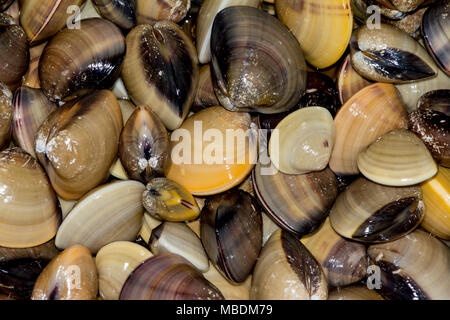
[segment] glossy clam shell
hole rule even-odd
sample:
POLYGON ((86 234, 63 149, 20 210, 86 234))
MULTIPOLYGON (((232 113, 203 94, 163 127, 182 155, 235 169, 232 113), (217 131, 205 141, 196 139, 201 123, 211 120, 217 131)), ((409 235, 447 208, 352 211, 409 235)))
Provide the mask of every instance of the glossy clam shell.
POLYGON ((125 40, 120 29, 111 22, 100 18, 80 20, 80 29, 64 29, 56 35, 49 41, 42 54, 39 65, 39 74, 42 90, 51 101, 70 100, 88 93, 96 89, 102 89, 111 87, 119 76, 120 68, 125 52, 125 40))
POLYGON ((136 24, 136 0, 120 1, 122 0, 93 0, 93 3, 101 16, 113 22, 120 27, 124 29, 129 29, 133 28, 136 24))
POLYGON ((60 30, 64 28, 74 12, 68 10, 70 6, 74 5, 80 7, 86 0, 48 0, 44 1, 38 0, 20 0, 21 7, 20 22, 24 29, 29 39, 32 44, 38 43, 56 34, 60 30))
POLYGON ((185 17, 189 10, 191 6, 191 0, 136 0, 136 6, 137 24, 152 24, 156 21, 168 21, 179 22, 185 17))
POLYGON ((366 300, 364 301, 371 300, 384 300, 382 296, 380 295, 374 290, 369 289, 365 286, 360 285, 358 286, 351 286, 343 288, 338 288, 334 290, 329 293, 328 300, 366 300))
POLYGON ((122 114, 116 98, 110 91, 104 90, 94 92, 75 103, 60 108, 49 116, 39 129, 36 135, 35 151, 39 160, 46 170, 55 191, 63 198, 67 200, 76 200, 107 179, 109 170, 117 155, 119 136, 122 129, 122 114))
POLYGON ((6 85, 0 82, 0 151, 9 145, 12 132, 12 128, 13 114, 14 116, 12 101, 13 97, 12 93, 6 85))
POLYGON ((345 238, 365 242, 382 242, 391 241, 399 238, 410 232, 418 226, 422 221, 425 212, 425 208, 420 188, 418 186, 410 187, 392 187, 380 185, 361 177, 354 182, 342 193, 338 197, 333 207, 330 212, 330 222, 335 231, 345 238))
POLYGON ((10 20, 9 22, 2 21, 0 24, 0 81, 8 86, 13 90, 19 85, 23 75, 25 74, 28 68, 29 60, 29 44, 25 32, 21 26, 17 25, 12 25, 10 20))
POLYGON ((172 164, 166 177, 179 183, 194 195, 199 196, 211 195, 223 192, 236 186, 246 179, 253 167, 257 156, 257 133, 250 115, 246 113, 228 111, 221 107, 212 107, 203 110, 188 118, 178 130, 171 134, 172 164), (223 136, 217 138, 217 144, 223 143, 224 150, 222 154, 218 151, 213 155, 211 148, 215 147, 216 143, 203 141, 203 148, 198 151, 197 144, 202 143, 203 135, 210 129, 214 129, 223 136), (246 135, 245 139, 234 139, 234 143, 230 144, 235 152, 231 158, 231 152, 226 145, 226 130, 236 130, 232 132, 237 132, 242 129, 246 135), (191 148, 190 157, 184 152, 182 159, 174 161, 174 155, 180 155, 180 148, 191 148), (183 135, 189 133, 190 139, 184 140, 183 135), (195 134, 196 126, 200 130, 195 134))
POLYGON ((259 0, 203 0, 201 6, 197 19, 196 38, 196 44, 199 62, 203 64, 211 62, 211 57, 210 44, 212 27, 215 18, 218 13, 225 8, 233 6, 247 6, 258 7, 260 2, 259 0))
POLYGON ((335 145, 329 163, 330 168, 338 175, 350 175, 359 173, 357 165, 357 158, 360 152, 381 135, 391 130, 398 128, 407 128, 407 113, 404 107, 401 99, 397 91, 393 85, 388 84, 377 83, 364 88, 351 97, 341 108, 335 118, 336 134, 335 145))
POLYGON ((450 196, 449 198, 450 190, 450 168, 439 167, 437 175, 421 185, 421 189, 423 194, 423 201, 427 209, 422 225, 426 230, 431 232, 442 239, 450 240, 450 196))
POLYGON ((417 103, 417 109, 421 110, 424 109, 429 109, 440 112, 446 115, 446 116, 450 116, 450 89, 445 90, 438 90, 430 91, 421 96, 417 103))
MULTIPOLYGON (((443 113, 432 108, 426 108, 413 111, 414 112, 409 113, 409 129, 413 132, 422 140, 436 161, 443 166, 450 167, 450 116, 443 113)), ((450 104, 450 96, 448 100, 450 104)))
POLYGON ((145 248, 133 242, 119 241, 108 244, 99 250, 96 256, 95 262, 97 267, 99 280, 99 292, 101 297, 106 300, 118 300, 123 284, 134 269, 140 264, 153 256, 151 252, 145 248))
POLYGON ((265 244, 256 264, 252 278, 252 285, 250 293, 250 299, 255 300, 327 300, 328 290, 325 276, 320 265, 316 260, 300 241, 288 232, 280 230, 273 234, 269 241, 265 244))
POLYGON ((277 15, 282 22, 291 30, 298 40, 305 55, 306 60, 315 67, 321 69, 331 66, 344 54, 352 34, 353 16, 350 5, 350 0, 323 0, 319 1, 311 0, 277 0, 275 3, 277 15))
POLYGON ((289 174, 301 174, 316 171, 321 171, 327 167, 334 144, 335 136, 335 127, 333 118, 329 111, 322 107, 309 107, 292 112, 280 122, 275 129, 277 134, 272 133, 269 143, 269 147, 270 157, 273 163, 282 173, 289 174))
POLYGON ((405 32, 393 26, 385 24, 380 24, 380 28, 375 28, 371 29, 367 26, 362 26, 354 32, 350 43, 351 53, 351 62, 356 71, 366 78, 373 81, 393 83, 400 83, 421 80, 437 76, 437 69, 432 59, 421 45, 405 32))
POLYGON ((437 172, 437 166, 428 150, 421 140, 413 133, 405 129, 396 129, 385 134, 380 137, 365 150, 360 153, 357 160, 358 168, 365 177, 375 182, 391 186, 407 186, 416 184, 424 181, 434 176, 437 172))
POLYGON ((437 63, 446 74, 450 76, 450 20, 447 18, 450 11, 450 1, 444 0, 437 3, 429 8, 424 15, 422 21, 422 34, 428 50, 432 55, 437 63))
POLYGON ((216 95, 222 106, 231 111, 253 111, 261 113, 277 113, 291 109, 299 100, 306 84, 306 65, 299 45, 295 38, 281 22, 272 16, 256 8, 245 6, 233 6, 222 10, 217 15, 214 21, 211 38, 212 68, 213 81, 216 95))
POLYGON ((98 279, 96 266, 91 254, 88 249, 80 245, 74 245, 61 253, 52 260, 45 268, 36 281, 31 299, 34 300, 92 300, 97 297, 98 289, 98 279))
POLYGON ((371 84, 369 81, 364 78, 352 67, 350 55, 348 55, 343 62, 338 72, 337 81, 337 85, 339 94, 339 98, 342 104, 346 102, 356 93, 360 90, 367 86, 371 84))
POLYGON ((143 204, 147 212, 155 218, 161 220, 176 222, 190 221, 199 217, 200 210, 196 201, 189 191, 179 184, 174 181, 164 178, 155 178, 150 181, 143 194, 143 204))
POLYGON ((35 137, 38 130, 41 125, 52 112, 56 111, 57 105, 47 99, 40 89, 36 89, 24 86, 17 89, 14 95, 13 105, 14 109, 13 124, 13 135, 16 145, 24 150, 34 157, 36 157, 34 149, 35 143, 35 137))
POLYGON ((39 245, 48 241, 55 235, 61 220, 61 213, 57 203, 56 196, 43 170, 35 159, 19 148, 11 148, 0 152, 0 184, 2 191, 0 196, 0 200, 2 204, 2 209, 0 213, 0 246, 16 248, 25 248, 39 245))
POLYGON ((210 282, 219 289, 222 294, 226 300, 249 300, 249 293, 251 285, 251 276, 248 277, 245 282, 239 284, 231 283, 227 278, 223 276, 217 268, 212 264, 209 269, 206 273, 203 273, 203 276, 210 282))
POLYGON ((206 65, 201 68, 199 74, 199 83, 197 91, 193 105, 195 107, 208 107, 220 105, 215 94, 211 74, 211 70, 210 65, 206 65))
POLYGON ((201 239, 206 252, 214 265, 231 281, 237 283, 243 283, 252 270, 262 246, 262 218, 259 207, 255 199, 249 194, 241 190, 238 190, 209 198, 206 202, 202 210, 200 219, 201 229, 201 239))
POLYGON ((39 62, 43 51, 47 43, 47 42, 42 43, 42 44, 34 46, 30 48, 30 59, 28 69, 26 73, 23 77, 22 86, 40 89, 39 68, 39 62))
POLYGON ((420 41, 420 29, 423 17, 425 12, 426 12, 427 8, 421 8, 421 9, 406 15, 401 19, 397 21, 387 20, 387 22, 391 24, 404 31, 414 38, 420 41))
POLYGON ((374 245, 368 248, 368 253, 370 257, 381 269, 381 280, 382 284, 381 293, 384 297, 397 300, 425 300, 429 299, 438 300, 446 300, 450 299, 450 278, 443 276, 449 273, 450 263, 450 250, 440 241, 424 231, 417 230, 412 233, 398 240, 383 244, 374 245))
POLYGON ((180 256, 173 254, 159 254, 147 260, 136 268, 127 279, 122 289, 120 296, 120 300, 220 300, 224 299, 222 295, 218 289, 203 277, 203 275, 189 262, 180 256))
POLYGON ((121 134, 119 142, 119 154, 121 162, 130 178, 145 183, 149 181, 152 177, 163 176, 168 171, 169 161, 169 151, 170 149, 168 133, 164 125, 155 113, 149 108, 145 106, 138 106, 128 120, 121 134))
POLYGON ((326 278, 329 285, 335 287, 345 286, 363 279, 366 275, 368 265, 366 255, 366 247, 362 244, 350 241, 343 238, 332 229, 328 217, 318 231, 301 239, 303 244, 321 265, 326 278))
POLYGON ((173 130, 180 126, 186 117, 194 99, 197 88, 199 74, 197 56, 195 47, 190 39, 176 24, 168 21, 163 21, 148 25, 141 25, 135 28, 126 37, 127 51, 123 66, 122 77, 129 95, 136 105, 147 105, 157 114, 169 130, 173 130))
POLYGON ((168 222, 164 222, 153 230, 149 241, 149 245, 153 254, 170 253, 178 254, 194 265, 196 268, 202 272, 208 271, 209 267, 209 262, 208 257, 202 245, 200 238, 184 223, 168 222))
POLYGON ((265 210, 280 227, 299 236, 309 234, 316 230, 326 218, 328 212, 337 196, 337 183, 334 175, 330 169, 301 175, 290 175, 284 174, 278 171, 274 174, 270 175, 262 174, 263 168, 259 162, 254 169, 252 178, 254 185, 257 198, 265 210))
POLYGON ((136 181, 121 181, 104 185, 93 190, 80 199, 60 226, 55 241, 57 247, 63 249, 77 243, 86 246, 94 255, 104 246, 115 241, 131 241, 135 240, 142 225, 143 213, 144 209, 141 202, 142 193, 144 189, 144 185, 136 181))

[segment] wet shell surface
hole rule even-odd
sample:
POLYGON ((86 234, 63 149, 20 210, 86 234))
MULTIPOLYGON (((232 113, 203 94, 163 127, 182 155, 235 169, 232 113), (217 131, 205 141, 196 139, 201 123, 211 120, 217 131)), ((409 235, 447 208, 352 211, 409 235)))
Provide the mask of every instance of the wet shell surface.
POLYGON ((167 21, 162 21, 149 25, 141 25, 135 28, 128 34, 126 39, 127 51, 123 66, 122 77, 129 95, 136 105, 147 105, 157 114, 169 130, 173 130, 179 127, 185 119, 194 100, 198 84, 199 70, 195 47, 187 35, 174 23, 167 21))
POLYGON ((80 29, 64 29, 56 35, 49 41, 42 54, 39 65, 39 74, 42 90, 51 101, 70 100, 88 93, 96 89, 102 89, 111 87, 119 76, 120 68, 125 52, 125 40, 120 29, 111 22, 100 18, 93 18, 80 21, 80 29))
POLYGON ((184 258, 194 265, 199 270, 202 272, 208 271, 209 267, 209 262, 208 257, 202 245, 200 238, 184 223, 169 222, 165 222, 152 230, 151 237, 149 241, 149 245, 153 254, 168 253, 172 253, 177 254, 184 258))
POLYGON ((366 276, 367 268, 366 247, 362 244, 344 239, 332 229, 328 217, 318 231, 301 239, 303 244, 321 265, 326 278, 329 285, 335 287, 345 286, 359 281, 366 276))
POLYGON ((174 181, 164 178, 155 178, 150 181, 143 194, 143 205, 148 213, 157 219, 166 221, 179 222, 194 220, 200 215, 200 210, 196 201, 190 192, 182 186, 174 181))
POLYGON ((12 93, 8 87, 4 84, 0 82, 0 151, 9 145, 12 132, 13 111, 13 107, 12 103, 13 97, 12 93))
POLYGON ((124 167, 130 178, 136 180, 146 183, 153 177, 161 176, 165 175, 170 164, 169 153, 170 147, 168 134, 164 125, 155 113, 149 108, 145 106, 141 106, 136 108, 128 120, 121 134, 119 143, 119 152, 121 163, 124 167))
POLYGON ((432 59, 421 45, 405 32, 393 26, 385 24, 380 24, 380 28, 370 28, 364 25, 353 33, 350 45, 351 51, 351 62, 356 71, 369 80, 382 82, 395 83, 400 83, 421 80, 437 76, 437 69, 432 59))
POLYGON ((299 100, 304 90, 306 83, 306 66, 300 46, 295 38, 279 20, 261 10, 246 6, 234 6, 221 10, 214 21, 211 38, 212 68, 213 81, 216 95, 222 106, 231 111, 253 111, 261 113, 277 113, 291 109, 299 100))
POLYGON ((13 134, 16 145, 35 157, 35 137, 39 128, 49 115, 57 109, 57 105, 48 100, 41 90, 23 86, 17 89, 14 96, 13 105, 14 109, 13 126, 13 134))
POLYGON ((434 176, 437 172, 437 166, 428 150, 422 141, 413 133, 405 129, 397 129, 387 133, 380 137, 358 156, 358 168, 365 177, 375 182, 391 186, 407 186, 416 184, 424 181, 434 176))
POLYGON ((21 0, 20 17, 20 22, 24 29, 31 43, 34 44, 38 43, 52 36, 65 27, 71 19, 71 17, 75 12, 68 7, 72 6, 76 6, 80 7, 86 0, 48 0, 44 1, 38 0, 21 0))
POLYGON ((421 110, 422 109, 431 109, 442 113, 450 117, 450 89, 446 90, 438 90, 430 91, 421 96, 417 103, 417 109, 421 110))
POLYGON ((166 177, 179 183, 194 195, 199 196, 211 195, 223 192, 236 186, 246 179, 256 162, 257 152, 257 136, 256 127, 248 113, 236 112, 230 112, 221 107, 212 107, 203 110, 188 118, 178 130, 174 131, 171 136, 171 146, 172 164, 166 177), (233 131, 238 138, 228 139, 233 150, 227 146, 226 139, 228 129, 233 131), (208 138, 207 132, 212 133, 208 138), (243 131, 243 135, 238 133, 243 131))
POLYGON ((422 33, 427 49, 434 58, 436 62, 445 73, 450 76, 450 21, 449 17, 450 7, 450 1, 446 0, 443 0, 430 7, 423 16, 422 23, 422 33))
POLYGON ((175 22, 179 22, 186 16, 188 12, 191 7, 191 0, 133 0, 136 2, 136 6, 137 24, 152 24, 156 21, 161 21, 163 20, 175 22))
POLYGON ((306 60, 315 67, 321 69, 328 67, 337 62, 344 53, 347 47, 352 33, 353 17, 349 0, 323 0, 319 1, 311 0, 277 0, 275 3, 277 15, 282 22, 291 30, 298 40, 305 55, 306 60))
POLYGON ((118 241, 109 244, 100 249, 96 256, 95 262, 97 267, 99 280, 99 292, 101 297, 106 300, 118 300, 123 284, 134 269, 140 264, 153 256, 151 252, 145 248, 133 242, 122 241, 118 241))
POLYGON ((365 87, 370 85, 371 83, 360 75, 351 65, 351 59, 349 54, 343 62, 338 72, 337 79, 337 85, 339 94, 339 98, 342 104, 346 102, 357 92, 365 87))
POLYGON ((272 133, 269 143, 269 151, 272 162, 282 173, 289 174, 301 174, 316 171, 321 171, 327 167, 334 144, 335 136, 335 127, 333 118, 329 111, 322 107, 310 107, 298 110, 290 114, 279 123, 275 129, 276 134, 272 133))
POLYGON ((362 151, 380 136, 385 133, 397 128, 407 128, 407 113, 404 107, 401 99, 397 91, 393 85, 388 84, 377 83, 364 88, 351 97, 341 108, 335 118, 336 134, 335 145, 330 160, 329 166, 337 175, 347 175, 358 174, 357 158, 360 152, 362 151))
POLYGON ((120 27, 124 29, 129 29, 133 28, 136 24, 136 0, 130 0, 126 1, 118 0, 92 0, 95 7, 101 16, 113 22, 120 27))
POLYGON ((57 198, 43 170, 35 159, 19 148, 11 148, 0 152, 0 187, 2 191, 0 195, 0 201, 2 204, 2 209, 0 213, 0 246, 16 248, 25 248, 39 245, 48 241, 55 235, 61 220, 61 213, 57 203, 57 198))
POLYGON ((251 272, 262 247, 262 218, 259 207, 255 199, 245 191, 239 190, 208 198, 201 212, 201 239, 207 254, 214 265, 231 281, 237 283, 243 283, 251 272))
POLYGON ((429 234, 421 230, 417 230, 412 233, 398 240, 383 244, 374 245, 368 248, 368 255, 381 269, 381 281, 382 285, 381 290, 383 297, 396 300, 446 300, 450 299, 450 278, 443 276, 450 273, 450 249, 443 243, 429 234))
POLYGON ((120 106, 112 92, 105 90, 93 92, 74 104, 70 103, 60 108, 48 117, 37 132, 35 148, 37 157, 46 170, 55 191, 63 198, 67 200, 76 200, 95 187, 106 180, 109 174, 109 170, 117 155, 119 136, 123 126, 120 106))
POLYGON ((280 230, 274 233, 264 247, 259 257, 253 273, 250 295, 250 299, 255 300, 326 300, 328 293, 327 281, 320 265, 316 260, 300 241, 288 232, 280 230))
POLYGON ((199 75, 199 83, 197 91, 193 105, 195 107, 208 107, 220 105, 215 94, 211 74, 211 70, 210 65, 206 65, 201 67, 199 75))
POLYGON ((159 254, 147 260, 136 268, 127 279, 122 289, 120 296, 120 300, 222 300, 224 298, 220 291, 213 285, 189 262, 180 256, 173 254, 159 254))
POLYGON ((288 175, 277 171, 271 174, 265 174, 262 166, 259 162, 254 169, 252 179, 257 197, 267 213, 274 219, 280 227, 299 236, 309 234, 316 230, 326 218, 327 214, 337 196, 338 191, 336 178, 332 171, 328 168, 322 171, 299 175, 288 175))
POLYGON ((54 258, 46 267, 40 275, 37 280, 34 287, 31 299, 34 300, 92 300, 97 297, 98 289, 98 279, 96 266, 91 254, 88 249, 80 245, 74 245, 64 251, 54 258))
POLYGON ((201 6, 197 20, 196 36, 197 40, 196 43, 199 62, 203 64, 211 62, 210 42, 213 23, 216 16, 219 12, 225 8, 233 6, 247 6, 258 7, 260 0, 203 0, 201 6))
POLYGON ((330 222, 335 231, 344 237, 353 240, 365 242, 385 242, 395 240, 414 230, 422 221, 425 212, 425 208, 420 187, 416 186, 410 187, 392 187, 380 185, 361 177, 354 182, 342 193, 338 197, 333 207, 330 212, 330 222))
POLYGON ((144 185, 136 181, 120 181, 101 186, 93 190, 80 199, 64 220, 60 227, 56 236, 55 242, 57 247, 63 249, 67 248, 74 244, 80 244, 86 246, 94 255, 104 246, 112 242, 119 241, 134 241, 136 238, 142 225, 143 214, 144 210, 141 200, 144 185))
POLYGON ((369 289, 365 286, 360 286, 351 286, 343 288, 338 288, 334 290, 329 293, 328 300, 384 300, 382 296, 380 295, 374 290, 369 289))
POLYGON ((450 168, 439 167, 437 175, 421 185, 421 189, 423 194, 423 201, 427 209, 425 215, 422 225, 426 230, 431 232, 442 239, 450 240, 450 196, 449 198, 450 190, 450 168))

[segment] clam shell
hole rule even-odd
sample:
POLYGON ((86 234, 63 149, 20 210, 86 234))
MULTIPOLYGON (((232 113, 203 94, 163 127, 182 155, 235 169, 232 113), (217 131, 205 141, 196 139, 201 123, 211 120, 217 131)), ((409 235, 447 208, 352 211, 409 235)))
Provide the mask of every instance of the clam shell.
POLYGON ((421 185, 421 189, 423 194, 423 201, 427 209, 422 225, 427 231, 431 232, 442 239, 450 240, 450 196, 449 198, 450 190, 450 168, 439 167, 437 175, 421 185))
POLYGON ((450 299, 450 278, 443 276, 450 273, 450 250, 440 241, 424 231, 417 230, 412 233, 398 240, 383 244, 374 245, 368 248, 369 257, 381 268, 381 293, 384 297, 397 300, 421 300, 425 299, 440 300, 446 300, 450 299))
POLYGON ((365 286, 359 285, 357 286, 351 286, 343 288, 338 288, 334 290, 329 293, 328 300, 384 300, 382 296, 381 296, 374 290, 369 289, 365 286))
POLYGON ((104 246, 115 241, 131 241, 135 240, 142 225, 143 213, 144 209, 141 202, 142 193, 144 189, 144 185, 136 181, 120 181, 101 186, 93 190, 80 199, 60 226, 55 241, 57 247, 63 249, 77 243, 86 246, 94 255, 104 246))
POLYGON ((112 90, 118 99, 123 99, 130 100, 130 98, 123 82, 122 78, 118 78, 114 84, 112 90))
POLYGON ((35 138, 36 134, 39 128, 49 115, 57 109, 57 105, 48 100, 41 90, 23 86, 17 89, 14 95, 13 104, 14 109, 13 124, 13 134, 16 145, 24 150, 34 157, 37 157, 34 150, 35 138))
POLYGON ((156 21, 166 20, 175 22, 175 23, 180 21, 185 17, 189 10, 191 6, 191 0, 136 0, 136 6, 137 24, 152 24, 156 21))
POLYGON ((102 89, 111 87, 119 76, 121 65, 125 51, 125 40, 120 29, 111 22, 100 18, 80 20, 80 29, 64 29, 56 35, 49 41, 42 54, 39 65, 39 74, 42 90, 51 101, 70 100, 88 93, 96 89, 102 89))
POLYGON ((224 9, 218 13, 214 21, 211 37, 212 71, 215 93, 222 106, 232 111, 253 111, 261 113, 277 113, 291 109, 299 100, 304 90, 306 83, 306 66, 300 46, 295 38, 279 20, 261 10, 246 6, 232 6, 224 9))
POLYGON ((406 32, 411 36, 416 39, 420 39, 420 29, 424 13, 426 12, 427 8, 423 8, 416 11, 406 15, 401 19, 397 21, 387 20, 387 22, 406 32))
POLYGON ((9 88, 4 84, 0 82, 0 151, 9 145, 12 132, 12 127, 13 115, 14 115, 12 102, 13 96, 9 88))
POLYGON ((117 155, 119 136, 123 126, 120 108, 116 98, 110 91, 103 90, 92 93, 73 104, 68 104, 51 114, 44 122, 36 134, 36 140, 35 149, 37 157, 46 170, 53 187, 59 196, 67 200, 76 200, 107 179, 109 170, 117 155))
POLYGON ((252 278, 252 285, 250 293, 250 299, 255 300, 327 300, 328 290, 325 276, 320 265, 300 241, 288 232, 280 230, 273 234, 268 242, 265 244, 256 264, 252 278))
POLYGON ((194 99, 197 88, 199 74, 197 56, 195 47, 187 35, 174 23, 167 21, 163 21, 148 25, 141 25, 135 28, 126 37, 127 51, 123 65, 122 78, 127 89, 129 95, 136 105, 148 105, 159 117, 169 130, 173 130, 180 126, 186 117, 194 99))
POLYGON ((11 4, 16 0, 1 0, 0 3, 0 12, 2 12, 6 10, 10 5, 11 7, 11 4))
POLYGON ((168 169, 169 163, 169 137, 166 129, 161 121, 155 113, 149 108, 145 106, 141 106, 136 108, 128 120, 121 134, 119 143, 119 153, 121 162, 130 178, 136 180, 146 183, 153 177, 165 175, 168 169))
POLYGON ((55 235, 61 220, 61 213, 57 203, 57 198, 43 170, 35 159, 21 149, 17 148, 11 148, 0 152, 0 184, 2 191, 0 197, 2 208, 0 212, 0 246, 16 248, 25 248, 39 245, 48 241, 55 235))
POLYGON ((450 10, 450 1, 446 0, 439 2, 428 9, 424 15, 422 21, 422 33, 427 49, 434 58, 436 62, 446 74, 450 76, 450 20, 448 17, 450 10))
POLYGON ((437 76, 437 69, 432 59, 421 45, 405 32, 393 26, 385 24, 380 24, 380 27, 371 29, 366 25, 361 27, 354 32, 350 43, 351 53, 351 62, 356 71, 366 78, 373 81, 393 83, 400 83, 421 80, 437 76))
POLYGON ((93 3, 101 16, 113 22, 120 27, 124 29, 129 29, 133 28, 136 24, 136 0, 123 1, 121 0, 93 0, 93 3))
POLYGON ((97 267, 99 280, 99 292, 101 297, 106 300, 118 300, 122 287, 128 277, 135 268, 140 264, 153 256, 152 253, 145 248, 133 242, 120 241, 109 244, 100 249, 96 256, 95 262, 97 267))
POLYGON ((450 90, 433 90, 435 91, 430 91, 425 94, 418 100, 417 105, 417 109, 421 110, 422 109, 431 109, 442 113, 450 117, 450 90))
POLYGON ((216 106, 220 104, 215 95, 213 84, 211 76, 211 70, 210 65, 205 65, 200 69, 199 78, 199 83, 197 91, 193 105, 195 107, 207 107, 216 106))
POLYGON ((201 226, 201 239, 206 252, 214 265, 221 271, 226 278, 235 283, 243 283, 251 272, 262 247, 262 218, 259 207, 255 199, 245 191, 239 190, 231 192, 209 198, 206 202, 201 214, 200 222, 201 226))
POLYGON ((391 241, 399 238, 410 232, 418 226, 421 222, 425 213, 425 209, 421 191, 418 186, 410 187, 392 187, 380 185, 361 177, 354 182, 342 193, 338 197, 333 207, 330 212, 330 222, 335 231, 342 236, 349 239, 365 242, 382 242, 391 241))
POLYGON ((202 64, 210 63, 211 59, 210 42, 213 23, 216 16, 219 12, 225 8, 233 6, 247 6, 258 7, 260 2, 259 0, 203 0, 201 6, 197 20, 196 36, 197 40, 196 43, 199 62, 202 64))
POLYGON ((353 16, 350 4, 350 0, 323 0, 319 1, 311 0, 277 0, 275 3, 277 15, 282 22, 291 30, 298 40, 305 55, 306 60, 315 67, 321 69, 332 66, 344 53, 351 38, 353 22, 353 16))
POLYGON ((387 0, 398 10, 404 12, 410 12, 416 9, 426 1, 424 0, 387 0))
POLYGON ((164 222, 152 231, 151 237, 149 241, 149 245, 153 254, 170 253, 177 254, 184 258, 194 265, 199 270, 202 272, 208 271, 209 267, 209 262, 208 257, 202 245, 200 238, 184 223, 168 222, 164 222))
POLYGON ((147 212, 157 219, 166 221, 179 222, 193 220, 199 217, 200 210, 193 196, 182 186, 174 181, 164 178, 155 178, 150 181, 143 194, 143 204, 147 212))
POLYGON ((20 84, 22 77, 27 72, 29 61, 29 44, 25 32, 21 26, 12 24, 12 21, 4 22, 5 15, 1 13, 2 21, 0 23, 0 81, 8 86, 13 90, 20 84))
POLYGON ((404 186, 413 185, 424 181, 434 176, 437 172, 437 166, 428 150, 421 140, 411 132, 405 129, 397 129, 387 133, 380 137, 358 156, 358 167, 362 174, 369 179, 375 182, 391 186, 404 186))
POLYGON ((256 162, 257 154, 257 134, 255 126, 249 114, 240 112, 231 112, 219 107, 212 107, 203 110, 188 118, 178 130, 174 131, 171 136, 171 146, 172 164, 166 177, 179 183, 194 195, 199 196, 211 195, 223 192, 236 186, 246 179, 256 162), (238 139, 229 140, 232 150, 228 147, 226 142, 227 130, 235 135, 238 139), (213 134, 209 141, 203 141, 203 137, 209 132, 213 134), (182 153, 180 157, 181 150, 187 150, 182 153), (241 131, 246 135, 240 134, 241 131))
POLYGON ((73 11, 69 10, 69 7, 74 5, 80 7, 86 0, 47 0, 43 2, 40 0, 21 0, 20 23, 24 29, 32 45, 35 44, 53 36, 60 30, 64 28, 73 14, 73 11))
POLYGON ((370 85, 371 83, 360 75, 351 65, 350 54, 344 60, 338 72, 337 81, 337 85, 339 94, 339 98, 342 104, 346 102, 356 93, 360 90, 370 85))
POLYGON ((362 244, 350 241, 343 238, 332 229, 329 218, 328 217, 318 231, 301 239, 303 244, 321 265, 326 278, 329 285, 334 287, 345 286, 363 279, 366 275, 368 265, 366 255, 366 247, 362 244))
POLYGON ((262 165, 258 163, 254 169, 252 179, 254 183, 256 195, 265 210, 280 227, 299 236, 309 234, 316 230, 326 218, 328 212, 337 196, 337 183, 334 175, 330 169, 301 175, 288 175, 277 171, 274 175, 264 174, 262 165))
POLYGON ((207 280, 203 276, 192 264, 180 256, 173 254, 159 254, 147 260, 136 268, 127 279, 122 289, 120 296, 120 300, 220 300, 224 299, 219 290, 207 280))
POLYGON ((338 175, 347 175, 358 174, 357 159, 359 153, 377 138, 388 131, 398 128, 407 128, 407 113, 403 106, 402 100, 394 86, 390 84, 385 84, 377 83, 364 88, 351 97, 343 106, 335 117, 336 135, 335 145, 329 163, 330 168, 338 175))
POLYGON ((144 212, 143 223, 142 227, 139 233, 139 235, 147 245, 150 240, 152 230, 159 226, 159 225, 163 222, 159 220, 152 217, 148 212, 144 212))
POLYGON ((223 276, 217 268, 212 264, 207 272, 202 275, 215 286, 218 288, 226 300, 249 300, 249 293, 251 285, 251 276, 248 277, 245 282, 239 284, 231 283, 227 278, 223 276))
POLYGON ((26 73, 23 77, 22 86, 27 86, 27 87, 39 89, 40 88, 39 69, 39 62, 43 51, 47 43, 47 42, 42 43, 42 44, 34 46, 30 48, 30 57, 28 69, 26 73))
POLYGON ((47 265, 36 281, 31 298, 33 300, 92 300, 97 297, 98 289, 98 279, 96 266, 91 254, 88 249, 80 245, 74 245, 69 248, 58 255, 47 265))
POLYGON ((289 174, 301 174, 316 171, 321 171, 327 167, 334 144, 335 136, 335 127, 333 118, 329 111, 322 107, 310 107, 298 110, 290 114, 279 123, 275 129, 278 134, 272 134, 269 143, 270 157, 273 163, 282 173, 289 174))
POLYGON ((1 11, 6 14, 7 14, 13 18, 15 24, 19 25, 20 23, 20 13, 19 0, 3 0, 4 4, 4 6, 8 3, 9 3, 9 7, 5 10, 0 10, 1 11))

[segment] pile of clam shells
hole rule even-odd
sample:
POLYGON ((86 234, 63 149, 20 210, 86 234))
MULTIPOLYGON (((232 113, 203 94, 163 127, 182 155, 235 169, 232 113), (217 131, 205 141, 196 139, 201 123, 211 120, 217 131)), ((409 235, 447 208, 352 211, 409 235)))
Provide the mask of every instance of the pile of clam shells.
POLYGON ((450 299, 450 0, 0 0, 0 300, 88 300, 228 299, 315 300, 450 299), (197 145, 213 150, 203 131, 247 133, 244 140, 234 139, 221 150, 214 149, 214 157, 192 162, 174 161, 173 154, 180 155, 180 139, 186 147, 182 152, 197 155, 197 145))

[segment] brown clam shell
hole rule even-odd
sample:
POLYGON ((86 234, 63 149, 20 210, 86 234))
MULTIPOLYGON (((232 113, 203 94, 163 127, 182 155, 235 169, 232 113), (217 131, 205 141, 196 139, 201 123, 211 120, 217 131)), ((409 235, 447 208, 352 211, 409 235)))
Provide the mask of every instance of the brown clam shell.
POLYGON ((202 108, 220 105, 215 94, 211 74, 211 70, 210 65, 205 65, 200 69, 199 76, 199 82, 193 106, 202 108))
POLYGON ((161 21, 163 20, 177 22, 181 21, 187 14, 191 6, 191 0, 136 0, 136 8, 137 24, 151 24, 157 21, 161 21))
POLYGON ((13 111, 12 100, 13 97, 11 92, 8 87, 4 84, 0 82, 0 150, 1 150, 8 146, 10 141, 12 130, 13 111))
POLYGON ((101 16, 113 22, 120 27, 124 29, 129 29, 133 28, 136 24, 136 0, 130 0, 126 1, 118 0, 93 0, 93 5, 94 3, 96 9, 101 16))
POLYGON ((44 49, 47 44, 47 42, 42 43, 42 44, 34 46, 30 48, 30 60, 27 73, 23 76, 22 86, 27 86, 33 88, 40 88, 39 69, 39 63, 42 53, 44 49))

